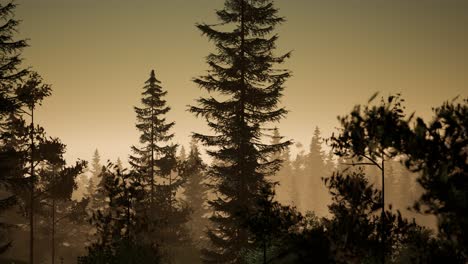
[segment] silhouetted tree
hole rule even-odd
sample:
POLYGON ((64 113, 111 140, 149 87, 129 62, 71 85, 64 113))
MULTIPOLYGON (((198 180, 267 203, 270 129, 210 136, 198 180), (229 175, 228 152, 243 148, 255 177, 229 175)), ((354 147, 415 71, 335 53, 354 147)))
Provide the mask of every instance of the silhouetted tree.
POLYGON ((305 166, 305 171, 307 178, 306 178, 308 185, 306 196, 308 198, 304 202, 307 206, 308 209, 314 211, 318 213, 324 213, 326 210, 323 203, 324 199, 322 198, 326 195, 326 191, 322 184, 321 179, 325 174, 325 158, 324 152, 322 148, 322 139, 319 128, 316 126, 311 142, 309 149, 309 152, 306 157, 305 166))
POLYGON ((333 257, 335 263, 378 263, 382 250, 380 240, 382 230, 386 238, 385 251, 388 259, 395 259, 399 254, 401 248, 411 231, 419 228, 419 227, 403 218, 399 212, 395 214, 390 211, 385 211, 384 215, 378 216, 377 211, 381 209, 381 192, 373 188, 368 182, 365 175, 362 170, 342 173, 337 173, 324 181, 329 190, 332 195, 332 203, 329 207, 332 218, 326 219, 324 223, 330 243, 330 252, 333 257))
POLYGON ((99 188, 102 184, 101 174, 103 169, 103 165, 101 163, 101 158, 98 149, 96 149, 93 154, 93 156, 91 161, 91 165, 90 176, 87 187, 87 192, 86 196, 89 200, 88 205, 88 210, 90 215, 99 208, 103 206, 104 202, 103 200, 105 195, 101 192, 102 188, 99 188))
POLYGON ((153 216, 153 221, 159 222, 158 229, 150 236, 161 245, 161 251, 170 263, 174 257, 176 247, 187 240, 188 235, 185 229, 185 225, 188 220, 189 214, 189 210, 180 200, 176 199, 176 193, 180 188, 184 181, 181 177, 177 177, 175 173, 177 166, 176 151, 177 145, 168 143, 174 136, 169 130, 174 126, 174 122, 168 123, 165 118, 165 116, 171 108, 166 105, 164 98, 168 91, 163 91, 160 81, 156 79, 155 73, 153 69, 143 89, 141 101, 143 108, 135 107, 135 111, 137 115, 137 122, 136 126, 140 133, 140 148, 133 146, 132 149, 135 155, 130 156, 129 162, 132 167, 142 175, 142 182, 148 190, 148 194, 142 203, 146 202, 149 206, 144 210, 149 210, 153 216))
POLYGON ((438 220, 439 234, 446 248, 446 254, 456 256, 455 263, 465 263, 468 258, 468 218, 466 213, 468 209, 468 181, 467 166, 468 154, 467 150, 468 136, 468 98, 460 102, 446 102, 441 106, 434 109, 435 117, 427 124, 419 117, 415 126, 409 137, 404 139, 406 144, 401 148, 408 156, 406 164, 412 171, 421 173, 418 182, 423 187, 423 193, 414 207, 421 212, 432 214, 436 216, 438 220))
MULTIPOLYGON (((338 136, 332 136, 331 140, 333 149, 337 155, 351 159, 350 165, 356 166, 369 165, 376 166, 381 172, 382 191, 381 195, 382 211, 382 225, 381 240, 383 249, 387 248, 385 244, 386 238, 384 235, 385 219, 385 160, 390 159, 399 154, 396 150, 403 144, 402 135, 407 135, 409 130, 408 121, 404 119, 403 108, 403 100, 396 96, 390 96, 385 102, 383 98, 381 104, 376 106, 365 106, 361 108, 360 104, 354 108, 350 115, 339 118, 342 127, 338 136)), ((382 255, 382 263, 385 263, 385 253, 383 250, 382 255)), ((369 104, 377 95, 376 93, 369 101, 369 104)))
POLYGON ((206 181, 206 166, 203 162, 196 141, 192 140, 188 157, 180 163, 180 174, 187 180, 183 186, 184 188, 185 199, 192 212, 190 222, 189 220, 190 231, 194 240, 198 243, 203 243, 205 239, 205 230, 208 224, 206 215, 208 211, 206 207, 208 187, 206 181))
POLYGON ((17 6, 17 4, 12 1, 8 3, 0 3, 0 24, 1 22, 0 31, 0 78, 0 95, 2 108, 12 104, 8 99, 11 99, 11 93, 19 80, 28 73, 28 69, 20 69, 20 65, 22 61, 21 56, 21 52, 27 45, 26 40, 15 40, 14 35, 17 31, 17 28, 20 21, 14 18, 14 11, 17 6))
MULTIPOLYGON (((6 126, 8 116, 18 110, 21 105, 16 99, 15 90, 18 84, 28 71, 19 67, 22 60, 20 56, 22 51, 27 45, 26 40, 15 40, 14 35, 17 31, 19 21, 14 18, 15 3, 0 3, 0 102, 0 190, 6 192, 0 198, 0 214, 14 205, 17 199, 10 187, 21 183, 12 181, 15 176, 22 155, 10 146, 6 146, 2 141, 11 136, 6 126)), ((5 239, 4 228, 8 226, 2 223, 0 228, 0 254, 6 251, 12 243, 5 239)), ((24 181, 20 184, 24 185, 24 181)))
MULTIPOLYGON (((170 145, 166 143, 175 136, 168 131, 174 126, 174 122, 167 123, 164 116, 171 108, 166 106, 166 102, 163 97, 167 94, 167 91, 162 91, 161 82, 157 80, 153 69, 143 89, 142 100, 143 108, 134 107, 137 114, 137 128, 141 133, 139 142, 145 146, 141 148, 133 146, 132 151, 136 154, 130 157, 130 164, 135 168, 148 174, 147 181, 151 190, 150 193, 150 202, 153 203, 155 199, 156 180, 155 177, 158 176, 168 181, 171 181, 170 176, 175 167, 175 154, 177 145, 170 145)), ((171 190, 168 194, 168 201, 174 190, 171 190)))
POLYGON ((43 207, 50 207, 50 210, 45 210, 47 220, 43 222, 47 224, 46 228, 51 234, 51 258, 52 264, 55 264, 56 254, 56 236, 57 224, 71 213, 72 209, 67 207, 67 205, 71 205, 71 197, 73 192, 76 188, 76 178, 83 170, 86 166, 86 161, 78 161, 74 166, 66 166, 63 156, 65 152, 65 147, 57 138, 48 144, 47 148, 44 152, 48 151, 52 155, 53 159, 48 159, 47 163, 42 166, 38 172, 39 178, 38 183, 39 186, 36 192, 36 198, 43 207))
POLYGON ((147 233, 151 221, 147 214, 142 214, 138 208, 146 193, 141 181, 141 176, 134 172, 129 172, 121 171, 110 163, 102 172, 103 188, 106 195, 106 205, 92 214, 91 223, 97 231, 97 241, 88 248, 88 255, 79 258, 78 262, 84 264, 113 263, 111 264, 144 263, 160 263, 160 256, 158 250, 158 245, 148 240, 147 233))
POLYGON ((241 250, 251 248, 252 234, 243 227, 243 222, 258 210, 257 200, 261 198, 260 191, 267 186, 271 187, 265 176, 275 174, 281 164, 280 160, 268 161, 269 155, 289 146, 289 141, 274 145, 262 142, 266 123, 278 121, 286 114, 286 110, 277 106, 282 94, 284 81, 291 75, 288 71, 276 69, 275 65, 282 63, 290 55, 274 56, 273 51, 278 36, 271 34, 277 25, 285 21, 278 14, 271 1, 257 0, 250 1, 242 0, 227 0, 223 9, 216 12, 218 18, 225 27, 219 27, 202 24, 197 25, 201 32, 216 44, 217 51, 206 58, 210 69, 207 75, 194 79, 195 83, 210 92, 224 95, 218 98, 210 97, 198 99, 198 105, 189 108, 194 114, 205 118, 215 135, 202 135, 195 132, 194 136, 206 146, 217 148, 207 152, 215 159, 223 161, 221 165, 210 166, 209 174, 216 182, 218 198, 209 202, 215 212, 210 219, 213 223, 213 227, 208 234, 213 245, 211 249, 204 252, 204 260, 208 263, 239 263, 241 250))
POLYGON ((15 112, 8 116, 7 129, 11 136, 7 144, 23 155, 21 163, 22 168, 19 172, 21 177, 28 176, 29 194, 29 200, 27 203, 30 228, 30 263, 34 263, 34 219, 36 199, 35 198, 35 193, 37 178, 35 174, 35 168, 45 160, 52 158, 53 160, 53 155, 58 155, 58 153, 52 153, 47 151, 47 147, 50 143, 46 136, 43 128, 35 125, 34 118, 34 114, 37 106, 41 104, 45 97, 49 96, 51 93, 50 85, 42 84, 42 79, 37 73, 33 72, 28 75, 26 79, 19 84, 15 90, 15 99, 20 107, 15 112), (24 117, 29 118, 29 124, 28 126, 24 117))

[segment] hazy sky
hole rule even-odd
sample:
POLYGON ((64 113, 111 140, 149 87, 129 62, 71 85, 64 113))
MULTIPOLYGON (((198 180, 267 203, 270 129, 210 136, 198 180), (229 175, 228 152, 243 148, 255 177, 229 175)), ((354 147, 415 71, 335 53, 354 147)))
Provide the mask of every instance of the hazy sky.
MULTIPOLYGON (((186 111, 189 104, 193 104, 202 91, 190 80, 206 71, 207 67, 204 58, 214 46, 194 27, 197 22, 216 23, 214 10, 223 7, 223 0, 16 0, 19 5, 16 17, 23 21, 19 29, 21 36, 29 39, 30 47, 24 51, 25 64, 33 66, 53 88, 53 94, 38 112, 37 119, 51 136, 59 136, 68 147, 67 158, 71 161, 77 158, 90 160, 95 147, 100 150, 103 159, 127 158, 131 145, 138 143, 133 106, 139 104, 142 87, 153 68, 168 92, 167 101, 172 108, 167 120, 175 120, 175 142, 187 145, 191 131, 206 131, 205 124, 186 111)), ((458 95, 468 96, 468 0, 279 0, 275 3, 287 20, 279 29, 278 52, 293 50, 293 56, 284 66, 292 71, 294 76, 287 82, 283 103, 291 113, 278 125, 282 134, 308 146, 315 126, 319 126, 326 137, 338 126, 336 116, 348 113, 355 104, 364 103, 377 90, 383 95, 401 92, 406 100, 408 109, 422 116, 430 116, 431 108, 458 95)))

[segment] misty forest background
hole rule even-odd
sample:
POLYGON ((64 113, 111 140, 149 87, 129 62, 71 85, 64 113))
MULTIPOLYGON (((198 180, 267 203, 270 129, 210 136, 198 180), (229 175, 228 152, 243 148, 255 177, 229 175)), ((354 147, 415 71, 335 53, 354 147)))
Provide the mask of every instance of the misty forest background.
POLYGON ((16 38, 19 22, 15 17, 15 2, 0 1, 0 263, 442 263, 467 263, 468 195, 467 98, 456 98, 434 108, 432 118, 425 120, 405 111, 404 98, 398 94, 386 96, 375 94, 339 117, 340 126, 332 136, 322 135, 319 127, 310 133, 311 142, 304 146, 284 137, 276 127, 287 115, 287 108, 281 107, 281 98, 291 72, 280 66, 291 54, 275 54, 276 26, 284 22, 272 0, 226 0, 224 8, 216 12, 218 24, 196 24, 197 29, 217 48, 205 58, 209 71, 193 80, 202 90, 188 110, 207 123, 210 134, 198 133, 195 127, 190 147, 185 148, 173 140, 174 121, 165 119, 171 104, 165 101, 167 90, 155 71, 148 70, 148 80, 142 80, 141 102, 135 102, 136 127, 140 134, 127 160, 104 161, 96 148, 91 161, 79 160, 69 165, 65 160, 66 145, 34 120, 35 112, 52 93, 52 88, 32 67, 23 66, 21 54, 28 41, 16 38), (290 150, 294 143, 299 151, 293 155, 290 150))

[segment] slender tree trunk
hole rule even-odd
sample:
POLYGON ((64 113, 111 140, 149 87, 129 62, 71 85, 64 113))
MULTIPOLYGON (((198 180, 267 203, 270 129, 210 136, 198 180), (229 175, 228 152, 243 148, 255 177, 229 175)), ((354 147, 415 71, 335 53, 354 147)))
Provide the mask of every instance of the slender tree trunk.
POLYGON ((52 264, 55 264, 55 232, 56 222, 55 218, 56 210, 55 198, 52 198, 52 264))
POLYGON ((131 197, 127 187, 126 180, 129 178, 124 178, 124 183, 127 202, 127 211, 126 209, 127 217, 127 240, 129 244, 130 242, 130 229, 131 217, 130 213, 131 203, 131 197))
POLYGON ((151 180, 150 178, 151 189, 150 200, 151 206, 153 206, 154 198, 154 124, 154 110, 152 106, 151 113, 152 119, 151 130, 151 173, 151 180))
POLYGON ((169 173, 169 184, 168 188, 169 192, 169 211, 171 215, 172 212, 172 188, 171 190, 172 186, 172 180, 171 173, 169 173))
POLYGON ((34 264, 34 199, 35 182, 34 167, 34 154, 35 150, 34 141, 34 108, 32 108, 31 111, 31 130, 30 134, 31 146, 30 177, 30 220, 30 251, 29 262, 30 264, 34 264))
MULTIPOLYGON (((240 66, 241 74, 241 92, 239 100, 239 127, 240 125, 239 134, 239 160, 238 158, 239 166, 239 198, 241 206, 246 206, 247 201, 246 196, 247 194, 245 186, 245 172, 244 163, 245 155, 244 150, 246 144, 245 139, 243 134, 243 130, 245 122, 245 95, 246 91, 245 86, 245 64, 244 60, 245 52, 244 47, 245 49, 245 0, 240 0, 241 4, 241 19, 240 23, 241 31, 240 33, 241 37, 241 43, 240 47, 241 51, 241 68, 240 66)), ((248 236, 246 233, 245 229, 241 228, 239 230, 238 242, 240 247, 243 247, 248 240, 248 236)))
POLYGON ((385 262, 385 239, 386 241, 385 232, 385 180, 384 176, 385 176, 384 158, 384 154, 382 154, 381 170, 382 184, 382 211, 381 215, 382 221, 381 225, 382 225, 381 235, 382 243, 382 263, 384 264, 385 262))

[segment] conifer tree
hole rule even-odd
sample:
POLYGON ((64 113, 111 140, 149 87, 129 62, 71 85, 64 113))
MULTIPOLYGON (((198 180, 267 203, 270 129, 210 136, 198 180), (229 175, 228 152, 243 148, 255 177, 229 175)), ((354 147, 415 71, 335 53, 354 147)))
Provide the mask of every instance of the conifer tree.
POLYGON ((50 232, 51 240, 51 262, 54 264, 56 259, 57 235, 58 225, 60 221, 72 214, 72 210, 70 207, 72 194, 76 187, 76 178, 88 164, 84 161, 79 161, 73 166, 67 166, 63 157, 65 150, 65 145, 61 143, 59 139, 53 139, 47 144, 42 146, 42 151, 45 155, 50 156, 38 171, 38 187, 35 195, 38 202, 42 207, 47 207, 48 210, 39 210, 39 215, 43 213, 47 221, 38 221, 39 225, 38 229, 42 226, 50 232))
POLYGON ((186 200, 191 210, 192 210, 191 219, 189 223, 190 229, 195 242, 201 242, 205 240, 204 229, 208 226, 206 215, 208 211, 205 206, 207 199, 207 193, 208 189, 206 185, 206 178, 205 168, 206 166, 203 162, 196 141, 192 140, 188 157, 181 163, 181 173, 186 180, 184 187, 185 200, 186 200))
MULTIPOLYGON (((15 40, 13 34, 17 32, 17 28, 19 24, 19 20, 15 20, 13 12, 17 5, 13 2, 5 3, 0 4, 0 48, 0 86, 1 84, 0 94, 2 99, 8 99, 2 95, 7 95, 7 92, 12 92, 12 90, 19 80, 28 73, 28 69, 20 69, 19 66, 21 63, 21 52, 27 45, 26 40, 15 40)), ((6 105, 0 104, 4 106, 6 105)))
POLYGON ((104 205, 104 201, 103 200, 105 195, 102 192, 102 187, 103 181, 101 175, 103 169, 103 165, 101 163, 101 158, 98 149, 96 149, 93 154, 91 163, 90 176, 87 187, 87 197, 89 200, 87 207, 88 212, 91 217, 92 213, 104 205))
POLYGON ((99 182, 99 175, 101 174, 102 168, 101 160, 100 155, 98 150, 97 148, 94 152, 91 163, 91 173, 87 190, 89 196, 92 196, 95 191, 96 186, 99 182))
POLYGON ((129 157, 129 164, 142 176, 141 180, 148 193, 145 200, 140 202, 147 204, 149 210, 152 215, 152 222, 160 223, 151 235, 151 239, 161 245, 162 254, 168 259, 164 260, 170 262, 174 259, 175 251, 179 244, 186 241, 188 235, 185 229, 185 224, 188 219, 188 209, 180 200, 176 199, 176 193, 183 183, 183 179, 175 174, 177 167, 176 150, 178 145, 170 143, 175 134, 169 132, 175 123, 166 121, 165 115, 169 112, 170 107, 166 105, 165 97, 167 93, 161 86, 161 82, 156 77, 153 69, 143 89, 141 102, 143 107, 134 107, 137 117, 137 122, 136 126, 140 133, 140 147, 133 146, 132 150, 135 154, 129 157))
POLYGON ((147 218, 147 214, 142 213, 139 209, 141 205, 139 201, 143 200, 146 193, 141 183, 141 177, 134 171, 128 172, 119 170, 118 165, 108 164, 108 166, 103 168, 101 174, 102 178, 100 187, 106 198, 105 200, 106 206, 95 211, 91 219, 91 223, 96 230, 97 239, 92 245, 88 247, 88 255, 78 258, 78 263, 84 264, 105 263, 125 264, 154 263, 160 263, 160 256, 158 250, 158 245, 147 240, 146 233, 148 231, 147 226, 151 220, 147 218))
POLYGON ((210 93, 221 95, 217 97, 203 97, 197 100, 198 105, 189 109, 196 115, 205 118, 214 135, 204 135, 195 133, 194 137, 210 148, 209 153, 214 159, 222 162, 210 167, 210 175, 216 183, 218 198, 209 202, 215 212, 210 219, 214 226, 208 234, 213 245, 212 249, 205 251, 203 258, 208 263, 239 263, 241 252, 252 247, 251 241, 256 238, 244 226, 246 220, 259 209, 257 200, 262 199, 261 189, 271 189, 272 185, 265 177, 274 174, 279 168, 281 160, 268 160, 271 154, 279 151, 289 145, 288 141, 277 144, 269 144, 262 141, 267 132, 272 130, 266 126, 271 122, 277 122, 286 115, 286 110, 278 106, 283 90, 283 84, 290 75, 288 71, 275 68, 275 66, 283 62, 290 54, 276 56, 273 52, 278 36, 272 33, 276 26, 284 21, 271 1, 259 0, 226 0, 224 8, 216 12, 218 19, 222 22, 217 26, 202 24, 197 25, 201 32, 215 43, 217 51, 206 58, 210 68, 206 75, 195 79, 194 82, 210 93))
POLYGON ((31 72, 27 77, 15 90, 16 100, 21 107, 16 112, 9 116, 10 133, 14 134, 15 139, 12 140, 14 147, 19 151, 23 153, 25 158, 22 172, 23 176, 28 176, 29 198, 27 202, 30 231, 30 254, 29 259, 30 263, 34 263, 34 222, 36 199, 36 186, 38 178, 36 174, 36 167, 49 158, 54 158, 53 155, 59 155, 59 152, 48 152, 47 148, 50 142, 45 135, 44 129, 35 123, 35 111, 38 106, 41 105, 43 100, 51 94, 51 90, 50 85, 44 84, 39 74, 35 72, 31 72), (29 118, 29 125, 26 121, 24 117, 29 118))
MULTIPOLYGON (((16 3, 0 3, 0 186, 7 196, 0 196, 0 214, 15 204, 17 199, 11 189, 11 180, 17 168, 21 155, 14 149, 5 145, 3 141, 12 135, 8 132, 7 117, 18 109, 20 105, 16 100, 14 92, 17 83, 27 74, 27 70, 19 67, 21 60, 21 52, 27 45, 26 40, 15 40, 13 34, 17 32, 18 20, 14 19, 14 10, 16 7, 16 3)), ((5 236, 0 233, 0 254, 7 250, 11 243, 10 241, 4 240, 5 236)), ((1 225, 0 232, 3 232, 5 225, 1 225)))
POLYGON ((325 160, 324 153, 322 149, 322 140, 319 128, 316 126, 311 142, 305 164, 305 172, 307 175, 307 179, 308 185, 306 197, 307 197, 307 201, 304 201, 307 206, 309 210, 312 210, 318 213, 322 213, 326 211, 326 208, 323 203, 323 198, 327 192, 320 179, 325 175, 325 160))
MULTIPOLYGON (((152 70, 149 78, 145 84, 141 102, 143 106, 143 108, 135 107, 135 111, 137 115, 137 128, 141 133, 140 138, 140 142, 143 146, 139 148, 133 145, 132 150, 135 154, 130 157, 130 163, 134 168, 147 174, 146 180, 150 188, 150 201, 152 204, 155 200, 155 194, 157 182, 156 176, 165 181, 165 185, 170 181, 171 173, 175 168, 175 154, 177 145, 167 143, 175 136, 169 130, 174 126, 175 122, 167 122, 165 116, 171 108, 165 104, 164 96, 168 93, 162 89, 160 81, 156 78, 154 70, 152 70)), ((172 191, 167 195, 172 195, 172 191)))

